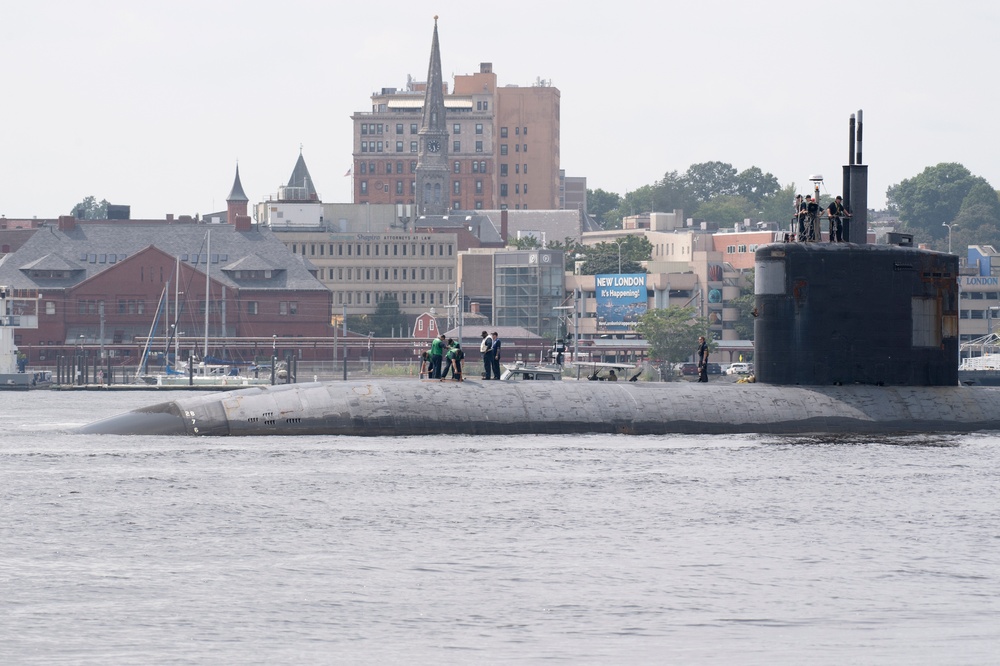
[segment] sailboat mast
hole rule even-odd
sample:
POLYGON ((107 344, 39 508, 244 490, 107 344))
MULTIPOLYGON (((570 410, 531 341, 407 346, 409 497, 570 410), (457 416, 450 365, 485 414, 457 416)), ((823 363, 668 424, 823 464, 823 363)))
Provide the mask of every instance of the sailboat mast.
POLYGON ((206 266, 205 275, 206 279, 205 298, 204 342, 203 359, 208 357, 209 349, 209 321, 210 299, 210 276, 211 254, 211 246, 210 229, 207 234, 207 243, 206 266))

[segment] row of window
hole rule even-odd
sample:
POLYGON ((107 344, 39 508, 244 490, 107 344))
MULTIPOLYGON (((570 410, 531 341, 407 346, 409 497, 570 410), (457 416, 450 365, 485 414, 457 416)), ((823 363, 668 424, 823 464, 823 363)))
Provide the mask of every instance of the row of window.
MULTIPOLYGON (((528 144, 514 144, 515 152, 528 152, 528 144)), ((508 148, 508 144, 500 144, 500 156, 507 156, 509 153, 508 148)))
MULTIPOLYGON (((395 282, 404 281, 417 281, 419 276, 419 281, 435 281, 452 283, 454 279, 453 268, 385 268, 328 268, 327 273, 329 281, 391 281, 395 282)), ((321 280, 323 274, 320 268, 320 274, 321 280)))
MULTIPOLYGON (((358 161, 358 175, 376 175, 381 172, 387 175, 404 173, 404 161, 391 162, 358 161)), ((473 160, 471 164, 471 173, 489 173, 486 160, 481 161, 473 160)), ((462 173, 462 161, 456 160, 453 164, 453 172, 457 174, 462 173)), ((410 174, 415 173, 417 162, 410 160, 408 168, 410 174)), ((507 168, 505 164, 501 166, 501 175, 507 176, 507 168)), ((515 164, 515 172, 520 174, 520 166, 515 164)), ((523 167, 524 173, 528 173, 526 163, 523 167)))
MULTIPOLYGON (((524 175, 528 173, 528 164, 514 164, 514 173, 518 174, 522 173, 522 167, 524 175)), ((508 165, 505 163, 500 163, 500 177, 508 177, 508 165)))
POLYGON ((445 292, 386 292, 336 291, 334 296, 336 305, 353 305, 364 306, 377 305, 381 300, 395 296, 396 301, 402 306, 429 305, 446 305, 445 292))
MULTIPOLYGON (((528 132, 528 128, 526 127, 514 127, 514 135, 522 135, 527 136, 528 132)), ((508 127, 500 127, 500 138, 508 138, 508 127)))
MULTIPOLYGON (((360 152, 365 153, 377 153, 388 152, 391 146, 390 142, 376 141, 375 140, 369 141, 362 140, 360 143, 360 152)), ((400 140, 394 143, 395 148, 394 152, 399 153, 406 152, 405 147, 405 142, 400 140)), ((481 139, 474 142, 474 151, 477 153, 484 153, 484 143, 481 139)), ((458 153, 462 152, 460 140, 453 140, 452 153, 458 153)), ((418 152, 418 141, 410 141, 408 152, 414 154, 418 152)), ((507 155, 506 144, 501 146, 501 154, 507 155)), ((515 145, 515 153, 520 150, 518 145, 515 145)), ((524 152, 528 152, 526 143, 524 146, 524 152)))
MULTIPOLYGON (((361 135, 382 135, 391 133, 391 126, 387 123, 363 123, 359 126, 361 135)), ((404 135, 404 123, 395 123, 395 135, 404 135)), ((419 132, 418 124, 412 122, 409 126, 409 134, 415 135, 419 132)), ((484 134, 484 125, 481 123, 475 123, 475 134, 480 135, 484 134)), ((453 134, 461 134, 462 130, 462 125, 458 123, 453 123, 453 134)), ((487 102, 480 102, 481 108, 477 110, 486 110, 487 102)), ((506 128, 502 128, 503 134, 506 137, 506 128)), ((524 128, 524 134, 527 134, 527 128, 524 128)))
MULTIPOLYGON (((365 196, 369 194, 369 184, 367 180, 362 180, 359 184, 359 190, 361 195, 365 196)), ((395 180, 395 195, 403 195, 405 186, 404 181, 400 180, 395 180)), ((474 194, 479 195, 484 193, 483 180, 476 180, 474 186, 474 194)), ((378 191, 387 191, 391 186, 390 184, 377 181, 374 188, 378 191)), ((461 195, 461 181, 453 181, 453 195, 461 195)), ((415 196, 416 188, 415 181, 410 181, 409 194, 415 196)), ((523 188, 527 193, 527 184, 523 188)), ((507 187, 504 184, 503 188, 507 187)))
POLYGON ((346 243, 291 243, 286 245, 293 254, 316 256, 379 257, 420 256, 437 257, 453 256, 455 246, 451 243, 381 243, 377 242, 357 243, 350 242, 346 243))
POLYGON ((982 310, 977 309, 975 310, 960 310, 960 319, 966 319, 981 320, 989 318, 993 320, 1000 318, 995 312, 988 317, 988 312, 989 308, 982 310))
MULTIPOLYGON (((514 194, 528 193, 528 184, 514 184, 514 194)), ((508 184, 504 183, 499 185, 500 189, 500 197, 506 197, 509 193, 508 184)))
POLYGON ((726 254, 745 253, 749 252, 754 254, 758 248, 758 244, 741 244, 737 245, 728 245, 726 248, 726 254))

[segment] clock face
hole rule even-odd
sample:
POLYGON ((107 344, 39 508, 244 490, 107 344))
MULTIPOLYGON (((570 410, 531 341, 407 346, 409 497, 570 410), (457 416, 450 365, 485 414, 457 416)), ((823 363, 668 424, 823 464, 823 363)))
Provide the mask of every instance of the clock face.
POLYGON ((428 142, 427 147, 429 152, 438 152, 440 149, 440 142, 432 140, 428 142))

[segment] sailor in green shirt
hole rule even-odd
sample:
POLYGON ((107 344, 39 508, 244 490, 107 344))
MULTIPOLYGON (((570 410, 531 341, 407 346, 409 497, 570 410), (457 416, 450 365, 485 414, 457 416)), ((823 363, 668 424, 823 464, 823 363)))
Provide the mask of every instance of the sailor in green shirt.
POLYGON ((429 378, 434 379, 441 379, 441 368, 443 355, 444 339, 444 334, 434 339, 431 345, 430 358, 430 371, 429 378))

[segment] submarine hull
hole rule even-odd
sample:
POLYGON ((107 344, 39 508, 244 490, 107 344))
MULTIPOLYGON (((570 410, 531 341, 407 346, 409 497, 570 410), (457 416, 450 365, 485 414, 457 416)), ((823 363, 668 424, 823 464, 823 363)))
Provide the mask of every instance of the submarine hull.
POLYGON ((632 434, 851 434, 978 431, 1000 429, 1000 388, 976 387, 783 386, 710 383, 484 382, 451 383, 389 380, 385 381, 326 382, 249 388, 226 393, 176 399, 89 424, 77 431, 86 434, 212 436, 317 435, 380 436, 558 434, 605 433, 632 434))

